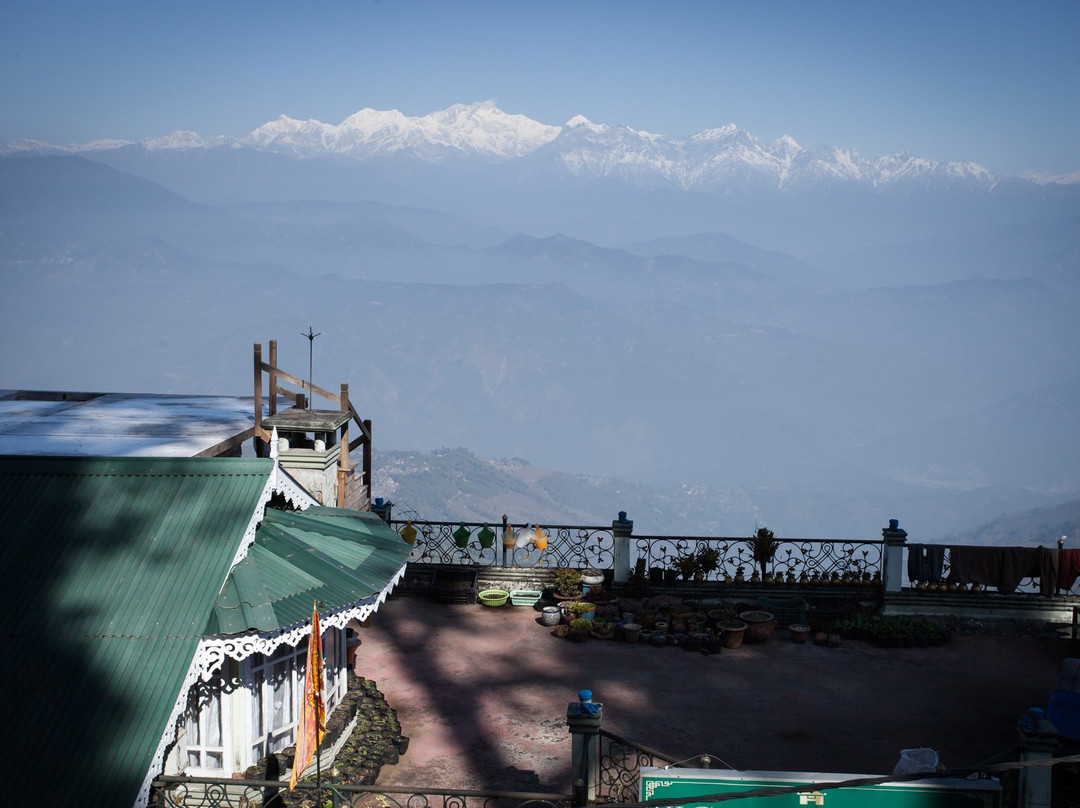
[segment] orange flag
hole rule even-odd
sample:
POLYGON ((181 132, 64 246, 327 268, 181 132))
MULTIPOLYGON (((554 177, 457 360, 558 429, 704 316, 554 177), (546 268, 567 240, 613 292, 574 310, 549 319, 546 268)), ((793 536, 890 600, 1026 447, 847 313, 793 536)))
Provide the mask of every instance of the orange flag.
POLYGON ((317 606, 313 604, 312 628, 308 646, 304 690, 299 712, 298 735, 295 746, 295 755, 289 790, 293 789, 302 773, 310 764, 325 733, 325 717, 322 693, 323 659, 321 647, 321 634, 317 606))

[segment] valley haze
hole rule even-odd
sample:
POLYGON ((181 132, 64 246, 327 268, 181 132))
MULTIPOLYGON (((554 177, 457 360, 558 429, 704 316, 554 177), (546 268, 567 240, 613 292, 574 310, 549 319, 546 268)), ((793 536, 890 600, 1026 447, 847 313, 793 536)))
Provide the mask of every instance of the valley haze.
POLYGON ((730 123, 683 138, 594 123, 581 115, 557 126, 479 102, 420 116, 364 109, 336 124, 279 117, 240 139, 185 132, 138 142, 106 141, 77 145, 14 140, 0 145, 0 261, 6 282, 0 388, 250 394, 251 343, 278 339, 281 366, 306 374, 309 324, 323 335, 314 342, 315 383, 331 389, 345 381, 363 417, 372 419, 379 466, 372 493, 423 506, 425 519, 467 519, 556 519, 561 505, 569 516, 609 520, 626 509, 639 532, 747 535, 762 524, 785 536, 874 537, 891 517, 922 541, 958 534, 1008 513, 1061 507, 1080 498, 1080 174, 995 174, 972 162, 936 162, 906 152, 868 157, 845 145, 804 148, 790 136, 766 142, 730 123))

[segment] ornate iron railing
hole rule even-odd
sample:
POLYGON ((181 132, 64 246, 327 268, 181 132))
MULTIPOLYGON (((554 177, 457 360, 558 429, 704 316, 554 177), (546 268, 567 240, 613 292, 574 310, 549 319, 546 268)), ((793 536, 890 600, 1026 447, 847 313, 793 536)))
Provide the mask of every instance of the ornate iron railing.
MULTIPOLYGON (((538 535, 531 526, 525 525, 453 522, 410 521, 416 531, 412 561, 420 563, 482 566, 546 567, 611 568, 614 562, 614 540, 611 527, 554 525, 542 527, 538 535)), ((390 524, 400 532, 406 525, 406 521, 394 520, 390 524)))
POLYGON ((640 771, 643 766, 668 765, 677 762, 678 758, 638 744, 600 728, 597 759, 596 798, 598 802, 634 802, 639 799, 640 785, 640 771))
POLYGON ((455 808, 570 808, 571 796, 562 794, 501 791, 452 790, 418 790, 407 788, 349 785, 325 781, 319 789, 307 782, 298 783, 294 791, 288 791, 287 784, 277 781, 237 780, 180 776, 160 776, 151 783, 150 806, 157 808, 248 808, 272 805, 288 808, 309 799, 322 808, 326 806, 356 808, 455 808))
POLYGON ((820 583, 881 584, 883 545, 881 540, 777 538, 775 551, 770 559, 763 561, 756 558, 752 541, 746 538, 678 536, 632 536, 632 563, 644 558, 644 566, 654 578, 659 574, 670 581, 678 579, 681 560, 701 556, 703 550, 713 551, 714 568, 700 574, 706 580, 736 582, 756 580, 809 584, 820 583))
MULTIPOLYGON (((774 552, 763 560, 752 539, 739 537, 631 535, 619 539, 613 526, 548 525, 537 534, 532 526, 524 524, 406 520, 398 518, 390 523, 399 532, 409 524, 415 532, 415 548, 410 561, 422 564, 551 569, 562 567, 614 569, 617 541, 627 541, 628 574, 640 569, 652 583, 671 584, 690 577, 715 584, 762 583, 796 584, 802 586, 846 584, 882 590, 886 548, 883 539, 832 539, 777 537, 774 552), (707 559, 704 569, 691 561, 707 559)), ((952 565, 952 548, 945 545, 940 574, 935 581, 912 576, 904 562, 903 587, 940 592, 972 591, 975 587, 954 584, 948 579, 952 565)), ((1023 577, 1013 591, 1022 595, 1049 594, 1038 573, 1023 577)), ((1051 594, 1080 595, 1080 577, 1068 588, 1057 590, 1053 581, 1051 594)), ((910 556, 912 545, 904 545, 905 554, 910 556)))

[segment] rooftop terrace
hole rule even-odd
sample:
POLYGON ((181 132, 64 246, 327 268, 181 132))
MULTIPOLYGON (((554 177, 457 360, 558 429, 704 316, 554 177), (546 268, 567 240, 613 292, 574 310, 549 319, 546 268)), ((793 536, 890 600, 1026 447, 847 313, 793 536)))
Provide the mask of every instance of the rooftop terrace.
POLYGON ((530 607, 437 604, 419 597, 401 597, 387 602, 362 637, 356 673, 377 681, 412 741, 398 766, 384 768, 378 785, 568 792, 570 741, 564 717, 578 690, 587 687, 604 706, 604 729, 682 760, 707 752, 720 768, 889 774, 904 748, 931 746, 950 769, 974 766, 1017 747, 1017 719, 1031 706, 1045 706, 1063 659, 1078 654, 1071 639, 962 633, 942 647, 884 648, 847 640, 838 648, 792 643, 784 630, 770 640, 709 656, 685 650, 592 639, 581 645, 553 637, 530 607))

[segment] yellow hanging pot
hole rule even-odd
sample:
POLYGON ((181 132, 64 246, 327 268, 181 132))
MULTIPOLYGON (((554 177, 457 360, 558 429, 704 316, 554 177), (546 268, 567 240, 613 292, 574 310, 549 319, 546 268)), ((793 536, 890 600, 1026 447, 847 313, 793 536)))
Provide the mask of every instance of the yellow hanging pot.
POLYGON ((546 534, 538 524, 534 529, 533 538, 533 543, 535 548, 539 550, 545 549, 548 543, 548 538, 546 534))
POLYGON ((416 539, 417 533, 417 529, 412 525, 411 521, 407 521, 404 527, 400 531, 400 535, 406 544, 413 545, 416 539))

